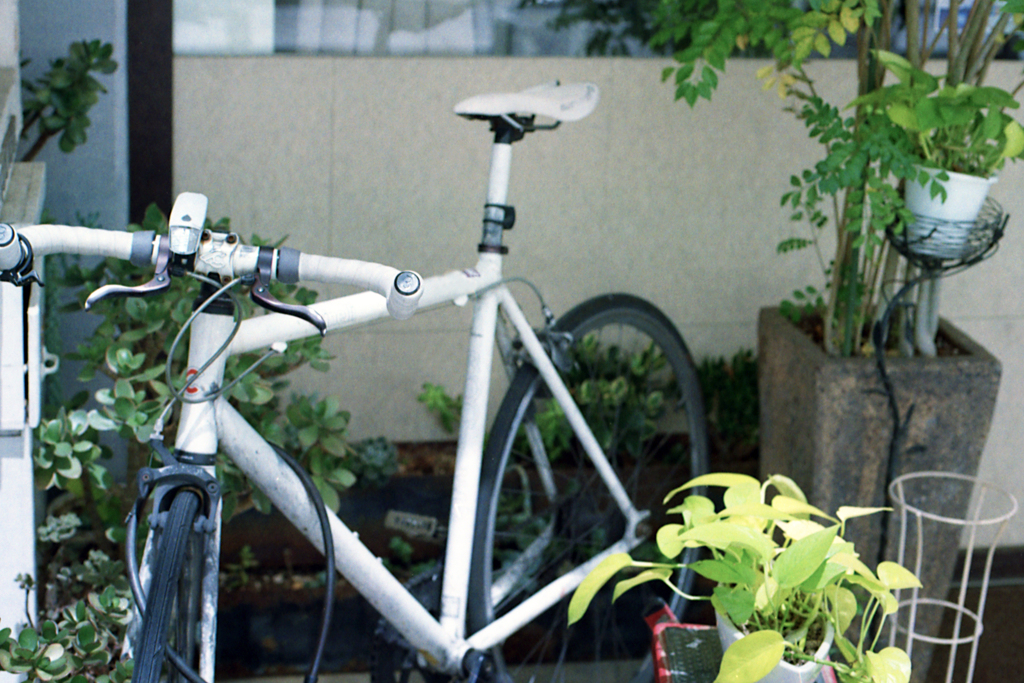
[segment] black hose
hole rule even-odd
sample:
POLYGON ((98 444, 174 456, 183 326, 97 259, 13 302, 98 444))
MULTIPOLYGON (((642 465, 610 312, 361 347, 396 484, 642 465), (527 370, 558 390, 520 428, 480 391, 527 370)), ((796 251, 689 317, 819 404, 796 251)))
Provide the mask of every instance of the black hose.
MULTIPOLYGON (((305 678, 305 683, 316 683, 327 640, 333 611, 336 580, 336 566, 333 539, 325 504, 311 477, 297 461, 277 445, 271 444, 277 454, 297 475, 317 513, 323 538, 326 561, 326 590, 319 638, 305 678)), ((141 618, 144 618, 146 600, 139 577, 138 563, 134 552, 137 542, 138 518, 149 495, 139 495, 128 517, 126 526, 127 560, 129 584, 141 618)), ((169 661, 192 683, 206 683, 173 649, 169 648, 164 652, 169 661)))
POLYGON ((326 591, 321 620, 321 628, 319 637, 304 683, 316 683, 327 639, 333 611, 336 576, 336 566, 333 539, 325 504, 311 477, 297 461, 276 444, 270 444, 277 454, 295 473, 303 484, 308 496, 316 511, 320 524, 323 538, 326 563, 326 591))

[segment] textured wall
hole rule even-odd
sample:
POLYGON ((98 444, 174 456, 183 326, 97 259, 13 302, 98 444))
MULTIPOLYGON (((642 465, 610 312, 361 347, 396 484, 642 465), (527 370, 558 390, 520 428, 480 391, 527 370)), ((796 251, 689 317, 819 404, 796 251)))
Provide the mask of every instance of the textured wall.
MULTIPOLYGON (((651 299, 675 321, 697 357, 755 347, 757 309, 777 302, 795 288, 822 282, 816 254, 776 255, 775 244, 795 230, 777 203, 791 175, 815 161, 819 151, 773 93, 762 93, 753 75, 763 62, 732 61, 714 99, 691 110, 673 101, 671 87, 660 82, 661 61, 617 59, 435 59, 277 57, 175 59, 175 189, 208 193, 213 218, 228 214, 239 233, 288 234, 291 247, 383 261, 429 274, 474 263, 489 155, 489 136, 483 124, 464 121, 449 113, 457 101, 482 92, 519 89, 552 79, 593 81, 601 87, 601 104, 589 118, 516 144, 510 200, 519 212, 505 273, 531 277, 557 312, 586 297, 607 290, 628 291, 651 299)), ((352 416, 355 436, 385 434, 394 439, 429 439, 440 434, 414 397, 425 380, 460 391, 469 311, 454 308, 329 338, 328 346, 338 358, 329 377, 312 373, 302 380, 322 393, 338 393, 352 416)), ((1017 465, 1024 438, 1015 425, 1022 408, 1024 298, 1019 293, 1024 248, 1011 221, 1004 246, 993 259, 947 281, 941 310, 1003 362, 1005 375, 981 474, 1010 484, 1024 497, 1024 476, 1017 465)), ((823 94, 842 105, 852 97, 852 65, 837 61, 816 65, 823 94)), ((1024 215, 1021 168, 1008 169, 993 193, 1013 215, 1024 215)), ((998 64, 992 78, 1011 80, 1020 65, 998 64)), ((522 287, 523 308, 535 312, 529 291, 522 287)), ((1015 541, 1024 544, 1024 522, 1017 520, 1015 541)))

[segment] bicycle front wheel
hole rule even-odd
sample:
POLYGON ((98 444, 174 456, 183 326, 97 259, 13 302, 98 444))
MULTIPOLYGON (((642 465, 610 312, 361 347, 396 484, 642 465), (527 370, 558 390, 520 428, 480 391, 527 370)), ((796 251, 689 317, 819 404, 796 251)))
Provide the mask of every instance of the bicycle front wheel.
MULTIPOLYGON (((517 372, 500 407, 489 438, 483 466, 468 608, 468 627, 471 633, 503 615, 545 584, 581 564, 624 536, 626 521, 534 367, 525 363, 517 372)), ((708 463, 705 415, 695 366, 682 338, 668 318, 647 301, 618 293, 596 298, 577 306, 558 321, 548 342, 563 379, 636 508, 652 512, 646 527, 651 535, 665 520, 664 494, 689 478, 707 472, 708 463)), ((583 620, 567 630, 567 597, 505 642, 496 659, 514 681, 563 680, 570 665, 591 683, 651 680, 650 634, 641 619, 646 602, 657 595, 673 604, 678 615, 682 604, 662 585, 662 594, 651 583, 627 593, 612 606, 609 587, 594 600, 583 620)), ((634 557, 657 552, 652 541, 633 551, 634 557)), ((685 572, 679 579, 687 587, 691 578, 685 572)))
MULTIPOLYGON (((143 620, 134 655, 133 683, 158 683, 169 648, 174 648, 189 666, 195 667, 196 632, 199 616, 199 590, 200 586, 201 538, 194 530, 194 523, 201 506, 201 498, 196 492, 188 489, 179 489, 174 495, 161 525, 155 548, 155 556, 143 620)), ((168 667, 168 683, 173 683, 179 675, 175 667, 168 667)))

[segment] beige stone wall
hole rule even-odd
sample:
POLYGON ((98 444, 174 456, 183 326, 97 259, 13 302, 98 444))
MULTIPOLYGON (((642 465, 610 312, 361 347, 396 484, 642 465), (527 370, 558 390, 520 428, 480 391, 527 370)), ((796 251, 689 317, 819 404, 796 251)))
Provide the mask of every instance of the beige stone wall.
MULTIPOLYGON (((518 225, 508 236, 507 274, 530 277, 557 312, 586 297, 614 289, 649 297, 673 319, 698 358, 754 347, 757 309, 775 304, 795 288, 823 281, 815 252, 779 256, 775 244, 795 231, 777 202, 790 176, 816 160, 819 151, 773 93, 762 93, 753 75, 762 62, 731 62, 714 100, 692 109, 673 101, 671 87, 660 82, 661 61, 617 59, 438 59, 277 57, 269 58, 177 58, 175 64, 175 189, 208 193, 211 217, 228 216, 241 234, 288 235, 291 247, 388 262, 428 274, 474 264, 491 140, 484 124, 461 120, 450 112, 457 101, 482 92, 519 89, 552 79, 592 81, 601 87, 601 102, 592 116, 516 144, 510 200, 518 211, 518 225)), ((337 357, 331 375, 305 374, 302 385, 342 396, 356 436, 385 434, 394 439, 431 439, 441 434, 414 397, 427 380, 460 392, 469 312, 453 307, 402 323, 386 323, 329 338, 327 346, 337 357)), ((1024 437, 1016 425, 1024 403, 1024 298, 1019 294, 1024 248, 1012 219, 1003 247, 992 260, 947 281, 941 310, 1004 361, 1004 381, 982 473, 1011 485, 1024 498, 1024 474, 1019 466, 1024 437)), ((852 97, 852 70, 847 62, 817 64, 823 93, 842 104, 852 97)), ((994 194, 1014 216, 1024 216, 1023 167, 1007 169, 994 194)), ((993 79, 1012 78, 1020 66, 999 64, 993 79)), ((524 309, 536 312, 529 290, 520 288, 524 309)), ((1024 544, 1024 522, 1017 521, 1014 540, 1024 544)))

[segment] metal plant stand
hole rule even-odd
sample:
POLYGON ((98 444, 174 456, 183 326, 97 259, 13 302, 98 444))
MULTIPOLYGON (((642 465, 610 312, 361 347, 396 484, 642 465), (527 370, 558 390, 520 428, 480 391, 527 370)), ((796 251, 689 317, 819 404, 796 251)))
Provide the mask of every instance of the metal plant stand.
POLYGON ((900 529, 897 561, 920 577, 924 587, 895 592, 900 609, 892 623, 889 645, 902 645, 914 664, 931 661, 931 651, 924 657, 915 657, 914 644, 920 641, 928 651, 937 646, 948 646, 948 661, 945 682, 952 683, 958 650, 962 646, 971 646, 965 683, 971 683, 975 666, 979 639, 983 631, 983 618, 994 554, 1000 538, 1010 518, 1016 513, 1018 505, 1014 496, 1002 489, 971 476, 945 472, 919 472, 898 477, 889 487, 900 529), (962 518, 947 516, 941 512, 951 507, 951 501, 970 501, 962 518), (949 584, 949 569, 959 553, 963 556, 963 567, 957 580, 949 584), (953 618, 949 637, 933 635, 944 616, 953 618), (987 545, 983 562, 975 562, 975 551, 979 543, 987 545), (967 605, 968 587, 978 588, 978 595, 971 608, 967 605), (929 593, 928 586, 948 586, 949 590, 937 595, 934 590, 929 593), (955 603, 947 599, 955 589, 957 596, 955 603))

